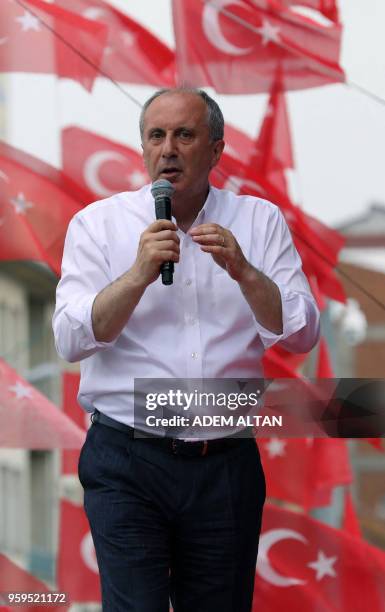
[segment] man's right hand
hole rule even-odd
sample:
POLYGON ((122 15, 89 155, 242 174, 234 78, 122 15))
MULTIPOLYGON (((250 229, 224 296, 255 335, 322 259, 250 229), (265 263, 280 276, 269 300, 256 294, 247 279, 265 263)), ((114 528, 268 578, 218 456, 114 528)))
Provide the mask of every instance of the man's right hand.
POLYGON ((176 225, 172 222, 168 220, 158 220, 153 223, 141 234, 136 259, 130 271, 132 276, 137 282, 146 286, 155 281, 159 277, 161 264, 165 262, 170 261, 177 263, 179 259, 180 250, 179 246, 180 240, 176 233, 177 229, 176 225))

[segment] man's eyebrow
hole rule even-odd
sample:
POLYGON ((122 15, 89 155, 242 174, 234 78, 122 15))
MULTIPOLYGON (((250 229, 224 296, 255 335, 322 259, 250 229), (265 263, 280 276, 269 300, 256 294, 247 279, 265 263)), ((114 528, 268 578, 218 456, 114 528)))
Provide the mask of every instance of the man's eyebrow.
POLYGON ((148 133, 150 134, 157 131, 161 132, 165 132, 164 131, 162 128, 156 127, 152 127, 148 129, 147 132, 148 133))
POLYGON ((184 131, 188 131, 189 132, 194 133, 194 128, 186 126, 181 126, 177 128, 176 127, 176 132, 184 131))

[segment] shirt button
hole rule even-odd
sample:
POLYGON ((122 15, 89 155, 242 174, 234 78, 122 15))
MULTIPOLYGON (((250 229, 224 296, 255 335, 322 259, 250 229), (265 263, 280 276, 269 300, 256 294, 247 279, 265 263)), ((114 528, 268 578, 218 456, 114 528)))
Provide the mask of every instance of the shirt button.
POLYGON ((191 355, 192 358, 195 359, 199 356, 198 355, 196 352, 192 352, 191 355))
POLYGON ((185 282, 186 286, 190 286, 192 284, 192 280, 191 279, 187 279, 185 282))

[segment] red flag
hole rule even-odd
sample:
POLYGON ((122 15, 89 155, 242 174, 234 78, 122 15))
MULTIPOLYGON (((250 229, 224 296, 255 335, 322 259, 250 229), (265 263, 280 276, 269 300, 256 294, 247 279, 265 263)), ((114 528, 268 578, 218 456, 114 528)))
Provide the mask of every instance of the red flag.
POLYGON ((310 275, 308 278, 309 284, 312 291, 312 293, 317 303, 317 305, 320 311, 324 310, 326 306, 326 302, 322 293, 319 288, 318 284, 317 279, 314 275, 310 275))
POLYGON ((328 348, 325 339, 321 338, 319 342, 318 355, 318 360, 316 374, 317 378, 334 378, 334 374, 330 357, 328 348))
MULTIPOLYGON (((273 358, 276 365, 280 365, 285 364, 287 369, 291 369, 297 371, 300 366, 304 363, 308 356, 308 353, 290 353, 284 349, 278 344, 274 344, 264 355, 264 359, 265 357, 269 358, 273 353, 274 357, 273 358)), ((267 366, 271 367, 271 363, 266 362, 267 366)), ((292 377, 287 374, 286 377, 292 377)), ((283 373, 282 375, 277 377, 283 377, 283 373)))
POLYGON ((311 19, 287 9, 274 0, 211 0, 207 2, 200 0, 173 0, 173 14, 176 43, 177 68, 180 81, 195 86, 212 86, 219 93, 250 93, 271 92, 277 67, 282 70, 282 84, 285 90, 301 89, 344 81, 344 73, 338 63, 341 39, 341 26, 337 24, 322 25, 311 19))
POLYGON ((82 446, 85 436, 83 431, 67 417, 50 401, 35 388, 20 377, 7 363, 0 359, 0 418, 1 422, 0 435, 0 447, 13 448, 46 449, 65 448, 78 449, 82 446))
POLYGON ((235 159, 239 159, 242 163, 248 165, 252 154, 253 155, 255 143, 248 135, 234 127, 226 123, 224 128, 225 152, 231 157, 235 159))
POLYGON ((344 530, 353 536, 357 537, 361 537, 361 530, 350 490, 347 488, 345 489, 344 504, 344 511, 343 522, 342 526, 344 530))
POLYGON ((279 79, 277 76, 267 107, 264 120, 254 147, 254 151, 249 163, 250 167, 259 174, 263 175, 266 180, 279 191, 285 194, 289 195, 285 172, 289 169, 294 169, 294 164, 291 141, 289 121, 285 100, 285 96, 280 87, 279 79))
POLYGON ((304 6, 318 11, 326 17, 332 21, 339 22, 339 13, 337 5, 336 0, 281 0, 282 3, 288 7, 293 6, 304 6))
POLYGON ((291 202, 286 193, 279 191, 262 175, 255 171, 252 165, 247 166, 240 161, 224 153, 221 157, 220 163, 214 168, 211 178, 212 184, 219 188, 229 189, 239 194, 248 194, 270 200, 280 207, 292 232, 294 243, 301 257, 304 271, 307 277, 315 276, 321 292, 333 299, 344 302, 345 296, 343 288, 333 269, 344 240, 339 233, 328 228, 305 213, 291 202))
POLYGON ((300 378, 300 375, 296 371, 297 363, 288 361, 282 353, 273 346, 273 347, 265 352, 263 358, 264 376, 267 378, 300 378))
POLYGON ((294 235, 294 239, 298 250, 301 255, 305 272, 311 277, 313 268, 317 269, 320 285, 326 289, 325 293, 334 299, 345 298, 342 285, 332 272, 328 273, 324 263, 329 261, 332 268, 337 262, 339 253, 344 243, 344 238, 336 231, 329 228, 291 203, 287 182, 287 172, 295 168, 292 148, 289 119, 286 106, 285 96, 281 89, 281 72, 278 71, 266 111, 265 117, 246 172, 249 179, 255 175, 263 176, 272 195, 272 200, 279 204, 294 235), (317 252, 320 256, 317 261, 317 252))
POLYGON ((19 150, 0 142, 0 260, 23 260, 28 259, 46 262, 56 274, 60 274, 63 245, 68 223, 74 214, 80 210, 84 204, 92 201, 93 195, 77 186, 62 173, 49 165, 19 150))
POLYGON ((90 90, 100 67, 107 35, 107 29, 105 25, 91 21, 42 0, 22 0, 22 2, 4 1, 0 3, 0 72, 26 72, 55 74, 61 77, 74 79, 90 90))
POLYGON ((383 446, 382 442, 382 438, 366 438, 366 441, 370 444, 377 450, 382 451, 380 452, 385 452, 384 446, 383 446))
MULTIPOLYGON (((80 380, 80 374, 76 373, 65 372, 62 377, 63 401, 63 412, 81 429, 85 431, 88 429, 90 421, 90 414, 85 412, 79 405, 77 401, 77 397, 80 380)), ((77 474, 79 455, 79 449, 63 450, 62 457, 62 475, 68 475, 77 474)))
POLYGON ((103 0, 54 0, 63 7, 89 18, 102 22, 108 26, 108 35, 107 46, 104 53, 102 65, 102 70, 115 80, 123 82, 154 85, 158 86, 171 87, 175 84, 175 64, 174 53, 163 43, 141 25, 103 0))
POLYGON ((93 133, 76 127, 69 127, 62 131, 62 144, 63 172, 78 184, 92 192, 95 199, 104 198, 123 191, 138 189, 150 181, 144 167, 142 156, 136 151, 93 133))
POLYGON ((271 612, 322 612, 326 611, 383 612, 385 597, 385 553, 362 540, 303 515, 266 504, 264 510, 262 529, 260 540, 254 594, 253 611, 267 610, 271 612))
POLYGON ((83 507, 75 505, 67 501, 62 501, 60 516, 60 537, 58 563, 58 581, 59 589, 67 593, 72 602, 96 602, 101 601, 99 581, 99 575, 95 551, 87 519, 83 507))
POLYGON ((269 438, 271 439, 257 439, 265 472, 267 489, 267 496, 284 501, 294 503, 306 509, 329 504, 331 490, 336 486, 350 483, 352 479, 348 450, 346 440, 325 438, 319 439, 308 438, 304 439, 269 438))
POLYGON ((65 612, 69 609, 67 605, 54 605, 54 603, 42 605, 29 605, 26 603, 20 606, 13 604, 5 608, 1 605, 3 599, 6 604, 6 593, 50 593, 51 591, 44 583, 25 570, 20 567, 4 555, 0 553, 0 609, 12 610, 14 612, 44 612, 48 609, 53 612, 65 612))

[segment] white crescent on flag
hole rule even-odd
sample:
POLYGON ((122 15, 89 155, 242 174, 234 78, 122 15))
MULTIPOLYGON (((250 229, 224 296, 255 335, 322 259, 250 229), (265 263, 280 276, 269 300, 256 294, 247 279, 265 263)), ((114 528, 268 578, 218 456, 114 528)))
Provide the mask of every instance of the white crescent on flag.
POLYGON ((99 175, 100 166, 107 161, 111 161, 126 162, 126 158, 122 155, 116 152, 106 150, 102 150, 94 153, 88 158, 84 165, 83 173, 84 179, 89 189, 102 197, 108 197, 114 194, 116 192, 107 188, 101 181, 99 175))
POLYGON ((262 578, 275 586, 284 587, 295 585, 305 584, 306 581, 290 576, 284 576, 276 571, 270 564, 268 556, 269 551, 272 545, 284 539, 291 538, 306 544, 307 542, 306 538, 296 531, 289 529, 275 529, 264 532, 260 537, 259 543, 258 558, 256 569, 257 574, 262 578))
POLYGON ((241 48, 229 42, 225 37, 219 23, 219 13, 221 9, 225 8, 229 5, 237 5, 244 6, 236 0, 211 0, 205 4, 202 14, 202 26, 205 34, 211 44, 221 51, 230 55, 244 55, 248 53, 252 50, 252 47, 245 48, 241 48))

